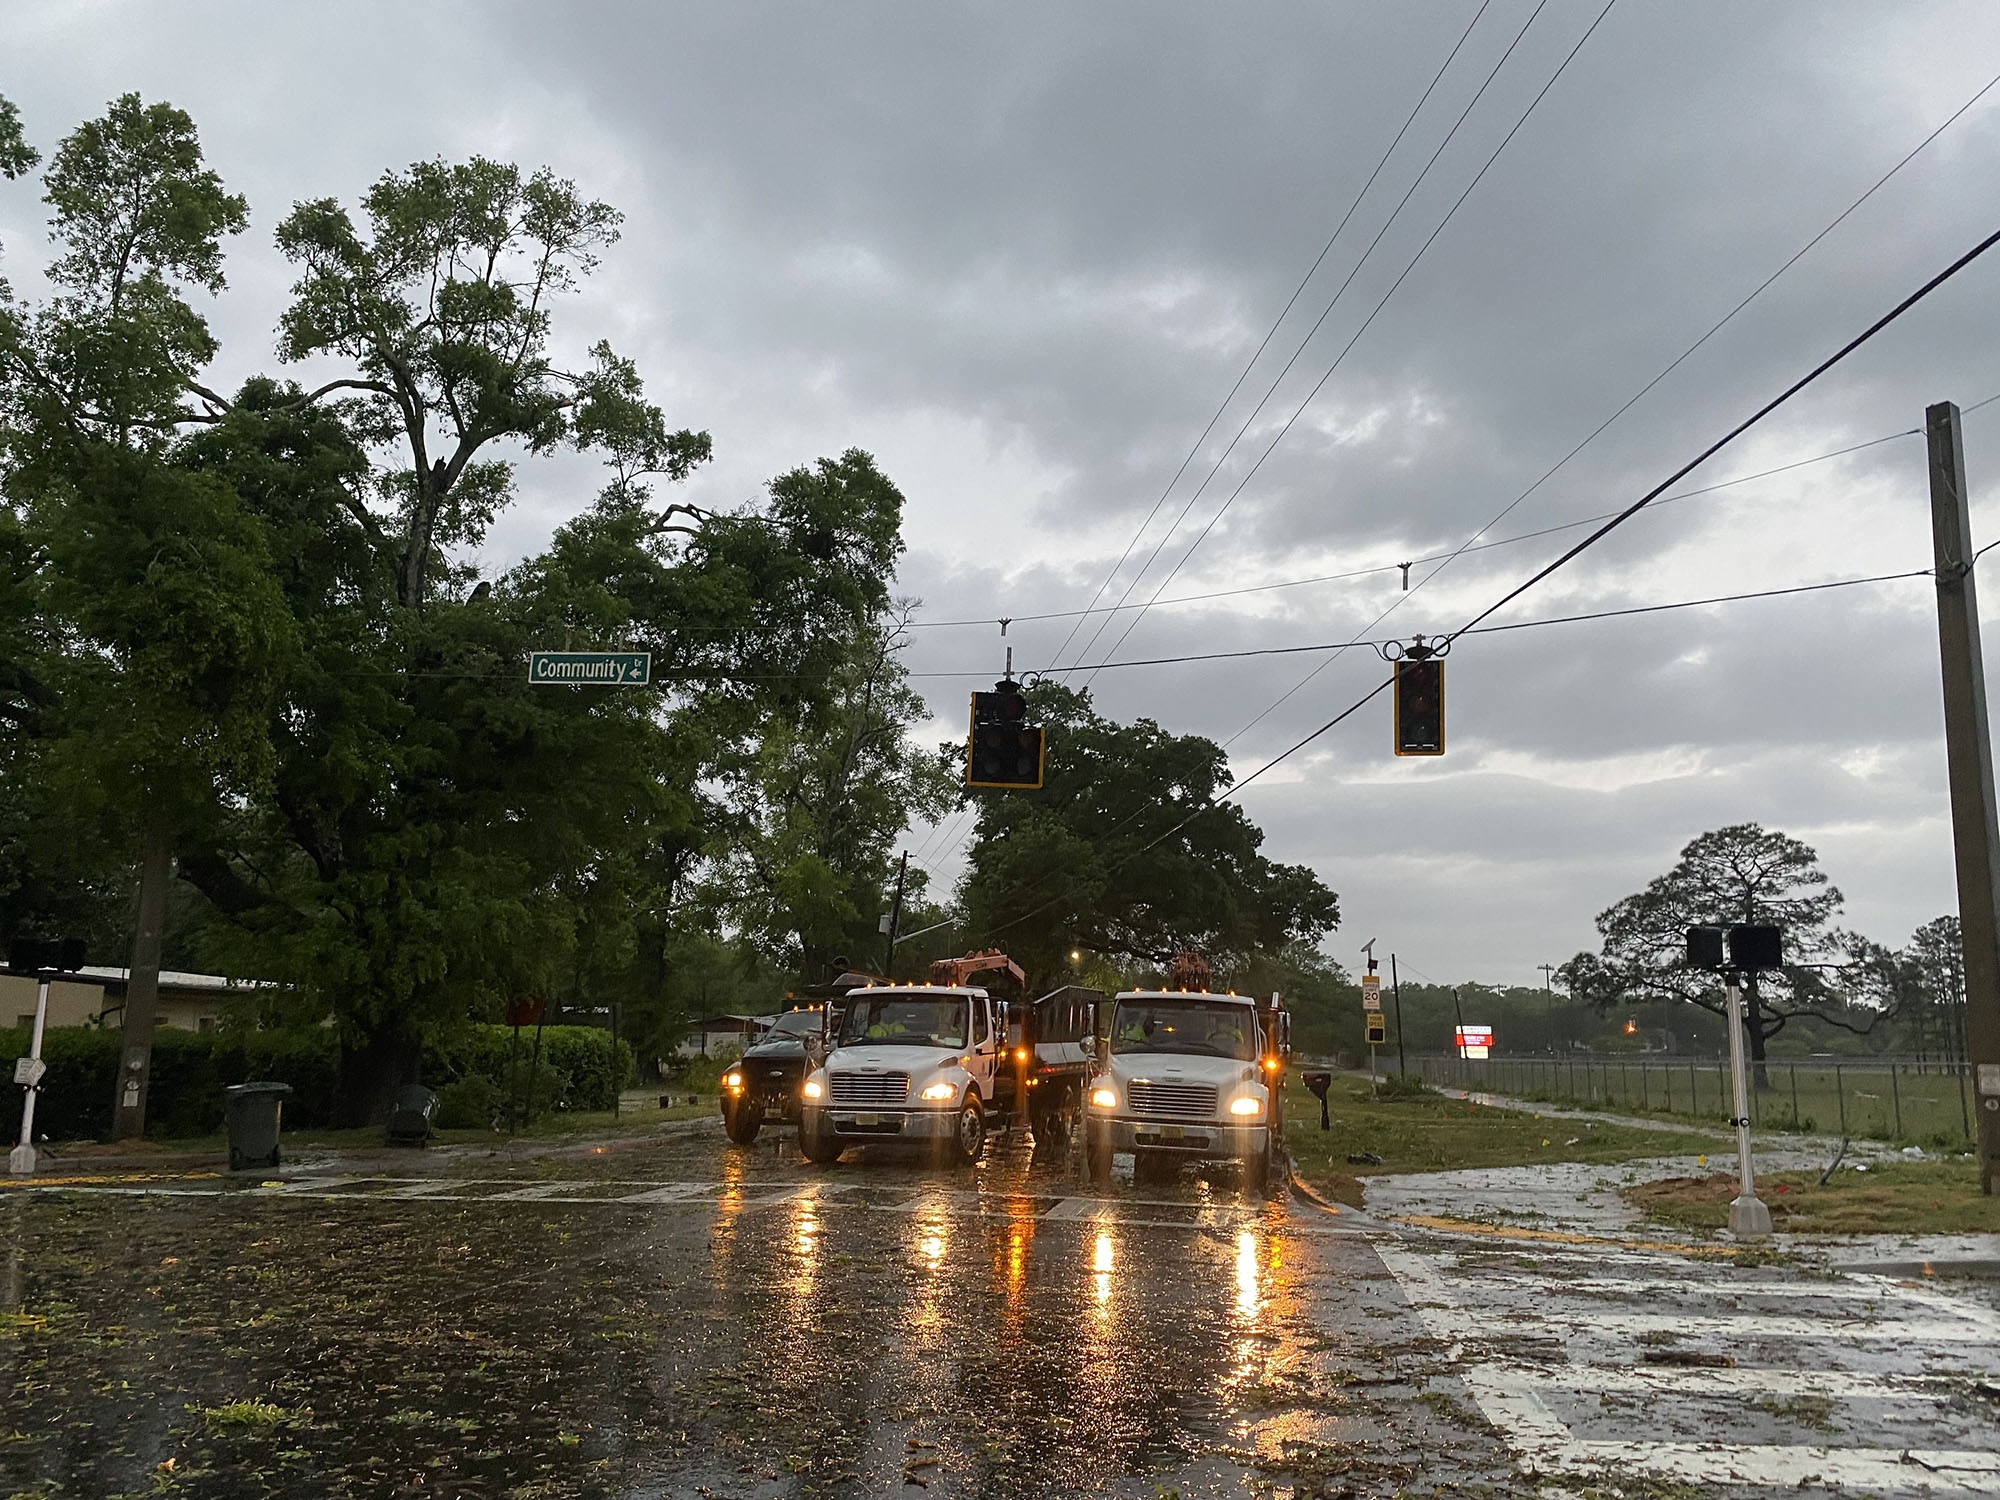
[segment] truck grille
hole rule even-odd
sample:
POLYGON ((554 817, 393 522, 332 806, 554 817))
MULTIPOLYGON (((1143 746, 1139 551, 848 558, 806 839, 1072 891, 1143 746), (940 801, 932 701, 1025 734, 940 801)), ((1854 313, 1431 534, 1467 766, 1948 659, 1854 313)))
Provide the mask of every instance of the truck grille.
POLYGON ((1131 1107, 1136 1115, 1173 1117, 1212 1120, 1216 1115, 1218 1092, 1214 1085, 1132 1081, 1129 1091, 1131 1107))
POLYGON ((872 1074, 866 1073, 838 1072, 830 1076, 832 1099, 835 1104, 863 1106, 884 1105, 901 1105, 907 1101, 909 1074, 902 1072, 872 1074))

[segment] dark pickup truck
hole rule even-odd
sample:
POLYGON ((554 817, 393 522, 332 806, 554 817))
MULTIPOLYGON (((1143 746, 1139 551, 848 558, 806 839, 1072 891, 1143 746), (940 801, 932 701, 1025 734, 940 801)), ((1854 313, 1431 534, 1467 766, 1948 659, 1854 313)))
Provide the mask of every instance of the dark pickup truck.
POLYGON ((745 1146, 753 1142, 765 1122, 799 1125, 802 1086, 809 1068, 807 1042, 822 1035, 823 1013, 819 1008, 795 1009, 780 1015, 774 1025, 746 1049, 742 1057, 723 1071, 720 1108, 728 1139, 745 1146))

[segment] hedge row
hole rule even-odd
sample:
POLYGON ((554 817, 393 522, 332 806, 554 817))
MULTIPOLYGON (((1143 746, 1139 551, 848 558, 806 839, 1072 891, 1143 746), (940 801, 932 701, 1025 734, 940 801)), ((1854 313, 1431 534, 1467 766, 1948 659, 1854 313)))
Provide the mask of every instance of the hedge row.
MULTIPOLYGON (((155 1036, 148 1101, 148 1134, 166 1137, 212 1134, 224 1126, 225 1087, 254 1079, 286 1082, 295 1090, 285 1103, 285 1123, 292 1128, 322 1128, 339 1123, 341 1094, 339 1043, 331 1029, 198 1033, 162 1028, 155 1036)), ((50 1029, 44 1036, 43 1058, 49 1066, 37 1106, 36 1135, 53 1139, 102 1139, 108 1136, 123 1039, 117 1030, 77 1027, 50 1029)), ((542 1037, 543 1066, 538 1073, 537 1110, 597 1110, 613 1108, 618 1089, 633 1078, 636 1068, 630 1046, 593 1027, 549 1027, 542 1037)), ((484 1078, 504 1094, 512 1032, 503 1026, 479 1026, 425 1049, 424 1078, 436 1089, 470 1078, 484 1078)), ((29 1052, 30 1032, 25 1028, 0 1028, 0 1065, 11 1078, 13 1060, 29 1052)), ((523 1032, 516 1076, 524 1071, 532 1049, 532 1033, 523 1032)))

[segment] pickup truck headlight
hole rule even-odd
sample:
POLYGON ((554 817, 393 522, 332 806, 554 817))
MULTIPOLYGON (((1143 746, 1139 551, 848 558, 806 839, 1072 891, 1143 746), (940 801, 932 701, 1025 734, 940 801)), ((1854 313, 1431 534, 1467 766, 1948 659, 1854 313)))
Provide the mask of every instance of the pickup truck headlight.
POLYGON ((1229 1111, 1232 1115, 1242 1117, 1255 1117, 1262 1113, 1264 1105, 1262 1100, 1251 1096, 1241 1096, 1231 1101, 1229 1111))
POLYGON ((741 1073, 733 1071, 722 1077, 722 1082, 725 1088, 734 1091, 740 1090, 743 1085, 743 1079, 741 1073))
POLYGON ((948 1101, 956 1097, 956 1085, 950 1082, 937 1082, 921 1090, 921 1098, 927 1101, 948 1101))
POLYGON ((803 1096, 809 1099, 818 1099, 822 1097, 824 1090, 822 1084, 815 1080, 808 1080, 803 1086, 803 1096))
POLYGON ((1118 1102, 1117 1094, 1113 1088, 1100 1086, 1092 1090, 1090 1097, 1090 1102, 1092 1106, 1103 1109, 1116 1109, 1118 1102))

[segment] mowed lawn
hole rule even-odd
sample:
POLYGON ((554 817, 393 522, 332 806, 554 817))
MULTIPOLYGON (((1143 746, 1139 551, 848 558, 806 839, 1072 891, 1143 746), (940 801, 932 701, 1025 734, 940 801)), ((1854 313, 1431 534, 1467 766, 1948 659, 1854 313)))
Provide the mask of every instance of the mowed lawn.
POLYGON ((1715 1132, 1646 1129, 1634 1126, 1540 1117, 1523 1112, 1474 1104, 1433 1092, 1377 1096, 1365 1080, 1336 1075, 1328 1094, 1328 1130, 1319 1129, 1319 1104, 1294 1074, 1288 1080, 1284 1103, 1287 1142, 1301 1176, 1316 1190, 1341 1202, 1363 1206, 1363 1178, 1369 1175, 1569 1162, 1612 1163, 1648 1157, 1702 1153, 1730 1147, 1715 1132))
MULTIPOLYGON (((1783 1233, 1898 1233, 1903 1234, 2000 1233, 2000 1198, 1981 1195, 1976 1162, 1968 1157, 1954 1160, 1867 1163, 1862 1171, 1845 1164, 1821 1187, 1818 1172, 1772 1174, 1757 1178, 1758 1197, 1771 1209, 1774 1230, 1783 1233)), ((1720 1229, 1727 1225, 1729 1203, 1739 1191, 1734 1173, 1678 1177, 1621 1188, 1624 1198, 1657 1222, 1692 1229, 1720 1229)))

